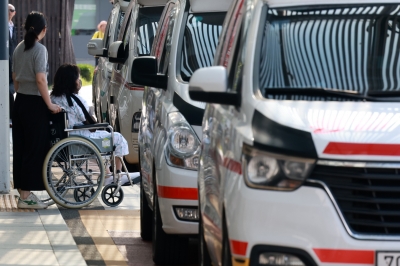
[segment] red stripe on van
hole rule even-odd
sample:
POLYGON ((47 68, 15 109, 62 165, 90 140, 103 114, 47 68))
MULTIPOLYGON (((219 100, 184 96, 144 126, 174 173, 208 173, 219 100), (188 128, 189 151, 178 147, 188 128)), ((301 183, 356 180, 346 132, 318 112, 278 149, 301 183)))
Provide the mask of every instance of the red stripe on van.
POLYGON ((373 265, 375 260, 375 252, 371 250, 349 250, 329 249, 313 249, 315 253, 318 257, 321 262, 328 263, 345 263, 364 264, 373 265))
POLYGON ((233 254, 239 255, 241 256, 245 256, 246 254, 248 244, 249 243, 235 240, 230 240, 231 244, 231 249, 233 254))
POLYGON ((242 173, 242 167, 241 163, 237 161, 230 158, 225 157, 223 162, 223 166, 229 170, 233 172, 238 173, 240 176, 242 173))
POLYGON ((130 87, 129 90, 138 91, 144 91, 144 88, 142 87, 130 87))
POLYGON ((352 143, 330 142, 327 146, 323 152, 324 154, 341 155, 371 155, 392 156, 400 156, 400 144, 374 144, 352 143))
POLYGON ((144 91, 144 87, 130 86, 129 85, 125 83, 125 88, 129 90, 136 91, 144 91))
POLYGON ((198 200, 198 189, 196 188, 192 188, 176 187, 160 186, 159 184, 158 189, 158 196, 164 198, 174 199, 187 200, 198 200))

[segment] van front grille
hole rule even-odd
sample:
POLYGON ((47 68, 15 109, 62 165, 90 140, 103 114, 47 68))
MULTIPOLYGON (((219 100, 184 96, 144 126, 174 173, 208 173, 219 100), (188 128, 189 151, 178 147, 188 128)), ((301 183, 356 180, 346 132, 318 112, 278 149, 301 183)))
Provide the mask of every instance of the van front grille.
POLYGON ((396 169, 390 168, 372 168, 348 167, 317 165, 314 169, 309 179, 316 180, 322 182, 329 188, 347 223, 353 233, 361 234, 391 236, 400 235, 400 168, 396 169))

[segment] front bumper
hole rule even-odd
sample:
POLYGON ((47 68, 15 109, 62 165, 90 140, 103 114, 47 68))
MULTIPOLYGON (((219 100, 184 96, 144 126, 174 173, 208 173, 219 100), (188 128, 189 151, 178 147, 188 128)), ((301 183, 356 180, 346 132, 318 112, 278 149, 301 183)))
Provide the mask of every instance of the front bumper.
POLYGON ((157 187, 159 206, 163 224, 164 231, 169 234, 183 234, 187 235, 198 234, 198 222, 194 221, 184 221, 178 219, 174 211, 174 206, 182 207, 187 206, 198 207, 198 201, 197 176, 197 171, 193 171, 179 168, 171 167, 164 160, 161 164, 161 169, 157 169, 157 187))
POLYGON ((400 241, 370 240, 359 240, 350 236, 346 230, 333 204, 324 189, 304 186, 293 192, 281 192, 253 189, 246 186, 242 177, 230 192, 226 194, 226 209, 228 232, 231 243, 232 256, 246 263, 237 265, 253 264, 258 258, 260 252, 269 251, 269 249, 283 249, 288 248, 304 252, 315 265, 374 265, 376 251, 400 251, 400 241))

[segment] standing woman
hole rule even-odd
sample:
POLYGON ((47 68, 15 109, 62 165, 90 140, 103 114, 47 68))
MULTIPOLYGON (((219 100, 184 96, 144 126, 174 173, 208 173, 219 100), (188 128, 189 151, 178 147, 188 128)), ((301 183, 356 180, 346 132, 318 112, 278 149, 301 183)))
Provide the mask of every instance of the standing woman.
POLYGON ((13 115, 13 170, 14 188, 17 188, 20 195, 18 202, 18 208, 25 208, 42 209, 47 208, 47 204, 40 201, 31 191, 38 191, 45 190, 44 184, 42 178, 42 168, 45 157, 49 149, 49 110, 53 113, 57 113, 61 111, 60 107, 52 103, 49 96, 47 82, 47 75, 48 55, 46 47, 38 42, 43 39, 46 33, 46 20, 43 14, 38 12, 31 12, 26 19, 24 27, 26 31, 23 41, 19 43, 14 52, 13 57, 13 77, 15 90, 17 94, 14 106, 13 115))

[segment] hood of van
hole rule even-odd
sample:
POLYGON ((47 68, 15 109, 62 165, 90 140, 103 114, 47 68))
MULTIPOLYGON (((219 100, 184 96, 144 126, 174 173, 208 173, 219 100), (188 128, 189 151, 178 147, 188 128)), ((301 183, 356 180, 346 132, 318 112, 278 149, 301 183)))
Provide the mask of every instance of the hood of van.
POLYGON ((314 157, 322 159, 355 160, 365 160, 372 161, 376 160, 395 161, 400 160, 400 103, 354 102, 333 102, 281 101, 268 101, 258 103, 252 120, 254 142, 261 145, 265 145, 274 150, 298 156, 314 157))

